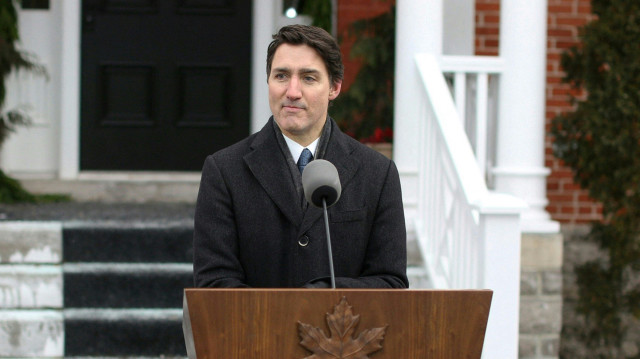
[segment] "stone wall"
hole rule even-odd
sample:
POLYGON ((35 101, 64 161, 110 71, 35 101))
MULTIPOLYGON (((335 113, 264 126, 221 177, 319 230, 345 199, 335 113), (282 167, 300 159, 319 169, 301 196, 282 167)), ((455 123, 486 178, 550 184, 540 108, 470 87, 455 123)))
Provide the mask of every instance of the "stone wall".
POLYGON ((616 355, 608 354, 601 356, 593 350, 587 349, 582 339, 586 325, 583 316, 576 312, 576 306, 578 299, 578 288, 574 271, 577 266, 606 255, 595 243, 587 241, 586 237, 590 229, 590 225, 564 225, 563 230, 565 242, 563 273, 563 296, 564 300, 562 316, 563 326, 560 349, 561 358, 600 358, 604 357, 611 358, 640 358, 640 320, 631 316, 622 319, 629 329, 623 341, 622 351, 616 355))
POLYGON ((520 327, 520 337, 519 356, 523 359, 557 359, 559 354, 560 336, 562 321, 562 283, 563 241, 561 234, 547 234, 543 235, 531 234, 523 234, 522 241, 521 272, 520 327))
POLYGON ((0 222, 0 357, 62 357, 64 353, 63 297, 62 256, 62 233, 60 224, 40 222, 0 222))

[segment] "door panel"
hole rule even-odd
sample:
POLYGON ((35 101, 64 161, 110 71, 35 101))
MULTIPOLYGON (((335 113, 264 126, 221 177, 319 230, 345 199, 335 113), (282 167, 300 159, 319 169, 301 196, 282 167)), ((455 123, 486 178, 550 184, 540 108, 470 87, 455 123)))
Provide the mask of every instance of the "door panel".
POLYGON ((84 0, 82 12, 83 26, 82 41, 81 170, 137 170, 182 171, 201 170, 205 156, 248 136, 250 121, 251 0, 84 0))

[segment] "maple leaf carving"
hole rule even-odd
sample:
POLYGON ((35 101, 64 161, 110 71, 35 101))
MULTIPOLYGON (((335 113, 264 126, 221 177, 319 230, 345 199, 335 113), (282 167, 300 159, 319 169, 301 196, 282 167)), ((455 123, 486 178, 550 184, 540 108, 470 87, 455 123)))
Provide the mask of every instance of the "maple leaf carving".
POLYGON ((343 359, 368 359, 370 354, 382 349, 382 343, 388 326, 364 330, 354 339, 353 337, 356 327, 359 322, 360 316, 353 314, 352 308, 347 302, 346 297, 343 297, 340 303, 334 307, 334 312, 331 314, 327 313, 326 318, 330 333, 330 337, 328 337, 323 330, 306 323, 298 322, 298 329, 301 340, 300 344, 314 354, 303 359, 324 359, 328 358, 343 359))

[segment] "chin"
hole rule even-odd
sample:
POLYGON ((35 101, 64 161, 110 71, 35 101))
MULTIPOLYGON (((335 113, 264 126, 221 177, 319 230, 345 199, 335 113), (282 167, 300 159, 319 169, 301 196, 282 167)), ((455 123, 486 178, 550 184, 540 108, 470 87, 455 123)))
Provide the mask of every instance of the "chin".
POLYGON ((280 118, 277 122, 280 126, 280 127, 288 130, 294 132, 294 131, 298 131, 304 128, 306 123, 305 119, 301 119, 296 117, 292 117, 291 116, 287 117, 284 117, 280 118))

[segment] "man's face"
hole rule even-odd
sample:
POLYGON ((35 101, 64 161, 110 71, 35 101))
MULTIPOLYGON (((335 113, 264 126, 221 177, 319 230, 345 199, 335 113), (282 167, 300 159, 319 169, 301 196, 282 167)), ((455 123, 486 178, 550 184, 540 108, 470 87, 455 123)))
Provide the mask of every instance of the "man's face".
POLYGON ((323 60, 314 49, 306 45, 300 45, 282 44, 277 48, 272 61, 271 71, 268 78, 269 96, 270 107, 275 120, 285 135, 304 146, 318 138, 326 120, 329 101, 335 99, 340 91, 341 83, 331 84, 327 70, 323 60))

